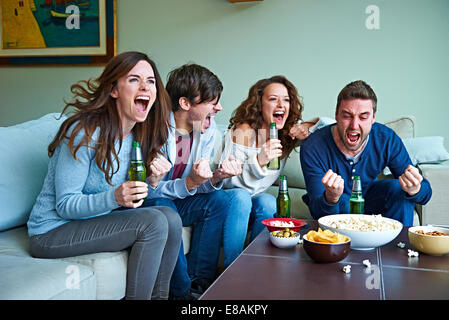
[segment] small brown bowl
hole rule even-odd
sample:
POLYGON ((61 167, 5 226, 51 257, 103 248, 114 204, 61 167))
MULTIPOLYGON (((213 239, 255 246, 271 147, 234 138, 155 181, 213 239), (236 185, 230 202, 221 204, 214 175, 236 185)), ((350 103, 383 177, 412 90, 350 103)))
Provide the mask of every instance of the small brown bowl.
POLYGON ((312 260, 316 262, 323 263, 328 263, 337 262, 342 260, 347 257, 350 251, 350 245, 351 241, 349 240, 345 242, 339 243, 324 243, 311 241, 307 239, 307 235, 303 235, 303 247, 306 252, 312 260))

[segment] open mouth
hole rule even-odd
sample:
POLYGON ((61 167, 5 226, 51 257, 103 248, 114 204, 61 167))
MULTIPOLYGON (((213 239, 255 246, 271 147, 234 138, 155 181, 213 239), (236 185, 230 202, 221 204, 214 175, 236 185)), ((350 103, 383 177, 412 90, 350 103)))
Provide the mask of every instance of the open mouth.
POLYGON ((211 118, 212 118, 216 115, 214 114, 208 114, 204 122, 204 125, 205 129, 209 128, 211 124, 211 118))
POLYGON ((137 96, 134 101, 137 109, 140 112, 146 112, 150 101, 150 97, 148 96, 137 96))
POLYGON ((274 122, 278 123, 282 123, 285 115, 285 112, 283 111, 275 111, 277 112, 273 113, 273 118, 274 122))
POLYGON ((360 138, 360 133, 356 132, 348 132, 346 136, 349 143, 352 144, 357 144, 360 138))

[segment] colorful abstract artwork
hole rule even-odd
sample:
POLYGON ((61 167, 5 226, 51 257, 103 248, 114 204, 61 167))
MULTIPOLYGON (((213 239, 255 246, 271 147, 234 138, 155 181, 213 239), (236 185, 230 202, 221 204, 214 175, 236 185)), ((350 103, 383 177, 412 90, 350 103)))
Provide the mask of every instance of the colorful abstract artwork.
POLYGON ((0 64, 7 65, 53 64, 105 64, 116 52, 116 0, 0 0, 1 37, 0 58, 0 64))

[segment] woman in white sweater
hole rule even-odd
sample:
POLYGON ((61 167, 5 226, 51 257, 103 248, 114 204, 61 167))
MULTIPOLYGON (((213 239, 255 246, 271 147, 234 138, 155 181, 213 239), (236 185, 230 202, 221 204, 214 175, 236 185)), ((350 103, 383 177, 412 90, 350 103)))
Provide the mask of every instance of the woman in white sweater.
MULTIPOLYGON (((328 119, 315 119, 305 122, 301 122, 302 116, 303 104, 296 88, 290 81, 283 76, 275 76, 260 80, 250 88, 248 96, 234 112, 230 120, 230 125, 225 137, 225 145, 221 159, 227 159, 231 154, 242 163, 242 174, 225 180, 224 188, 242 188, 250 192, 252 205, 249 224, 251 231, 251 241, 263 230, 262 220, 273 217, 276 212, 276 198, 272 195, 265 192, 279 177, 288 157, 292 150, 314 130, 329 123, 328 119), (267 170, 267 165, 274 157, 280 157, 280 170, 267 170), (278 130, 278 139, 269 139, 269 127, 274 121, 278 130)), ((242 242, 242 249, 246 234, 237 239, 233 240, 242 242)))

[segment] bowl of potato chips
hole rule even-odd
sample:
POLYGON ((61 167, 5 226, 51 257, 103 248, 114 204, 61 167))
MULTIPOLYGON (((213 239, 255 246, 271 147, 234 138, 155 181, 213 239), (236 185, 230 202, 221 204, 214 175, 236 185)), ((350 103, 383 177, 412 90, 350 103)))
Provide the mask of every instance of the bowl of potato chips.
POLYGON ((323 231, 320 227, 318 231, 310 230, 307 234, 303 236, 303 248, 310 258, 316 262, 323 263, 329 263, 341 261, 348 256, 350 249, 351 239, 347 236, 328 230, 323 231))
POLYGON ((404 226, 398 221, 378 215, 358 214, 335 214, 322 217, 318 219, 319 226, 323 229, 328 229, 334 232, 338 232, 351 238, 351 249, 360 250, 372 250, 377 247, 382 246, 390 242, 398 236, 404 226))
POLYGON ((300 238, 300 234, 299 233, 289 229, 289 228, 284 229, 286 230, 279 230, 270 232, 270 240, 272 244, 279 248, 288 248, 295 247, 298 243, 300 238))

